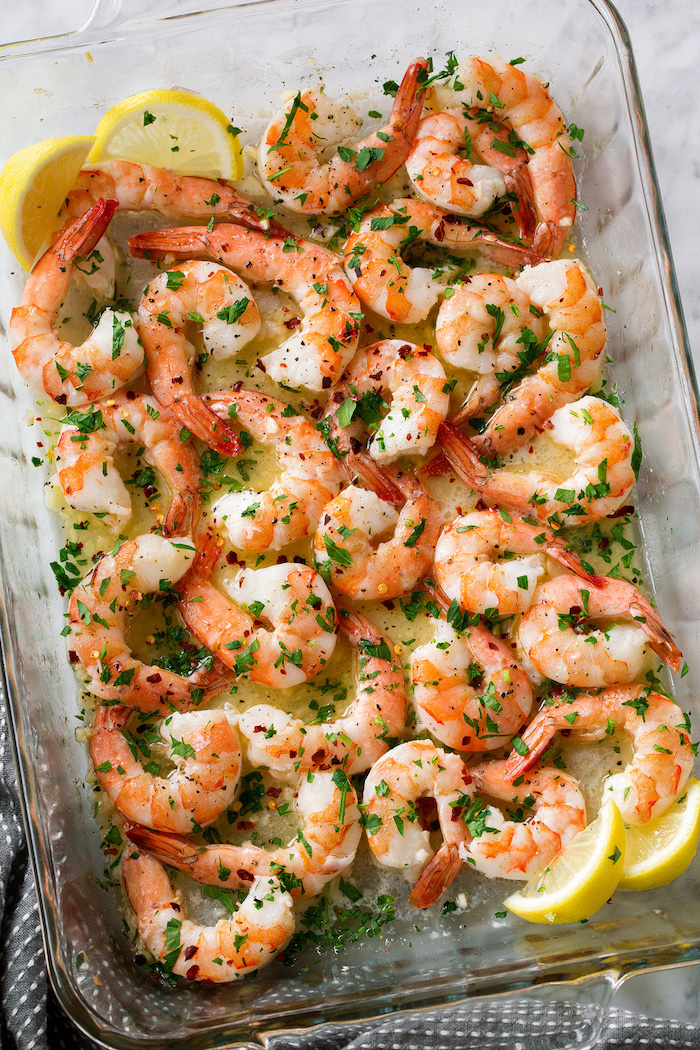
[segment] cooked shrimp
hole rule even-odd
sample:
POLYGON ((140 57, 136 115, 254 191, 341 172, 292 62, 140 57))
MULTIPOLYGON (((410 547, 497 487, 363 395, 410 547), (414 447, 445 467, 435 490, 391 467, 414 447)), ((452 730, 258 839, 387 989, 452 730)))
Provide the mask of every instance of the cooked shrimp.
POLYGON ((194 371, 195 349, 186 336, 186 330, 194 316, 201 325, 204 348, 218 361, 233 356, 256 335, 260 327, 260 315, 247 285, 234 273, 223 266, 209 262, 185 262, 156 277, 145 289, 139 308, 139 324, 148 362, 147 375, 154 393, 160 404, 171 411, 187 429, 221 453, 231 455, 241 450, 238 437, 228 421, 219 419, 194 390, 194 371))
POLYGON ((136 915, 140 940, 149 953, 164 964, 167 970, 188 980, 220 983, 239 979, 271 962, 291 938, 295 928, 292 899, 275 878, 262 876, 251 883, 239 878, 237 888, 249 891, 233 918, 219 921, 213 926, 201 926, 187 918, 182 896, 172 885, 164 867, 157 859, 131 848, 121 862, 127 898, 136 915))
POLYGON ((443 528, 435 548, 434 571, 438 584, 449 599, 457 602, 462 610, 473 614, 496 610, 499 616, 508 616, 524 612, 532 603, 536 586, 546 572, 546 557, 552 558, 591 583, 593 579, 583 569, 577 556, 547 528, 532 520, 493 509, 483 509, 461 516, 443 528))
POLYGON ((575 471, 570 477, 557 481, 550 472, 503 469, 490 470, 482 464, 473 443, 451 424, 444 423, 440 425, 439 439, 446 456, 460 477, 490 503, 511 508, 557 528, 567 525, 584 524, 611 515, 623 505, 635 482, 634 456, 635 443, 618 410, 606 401, 593 396, 587 396, 556 411, 545 427, 552 439, 575 455, 575 471))
POLYGON ((295 799, 295 808, 301 823, 299 830, 287 845, 267 848, 251 844, 236 845, 226 844, 198 847, 178 835, 134 827, 127 830, 128 837, 140 847, 153 853, 160 860, 185 872, 194 880, 224 888, 237 888, 265 875, 273 875, 294 895, 315 895, 332 879, 352 864, 361 837, 360 814, 354 789, 344 771, 339 768, 333 772, 310 769, 300 780, 295 799))
POLYGON ((418 907, 431 906, 462 867, 458 849, 468 835, 461 816, 472 800, 471 778, 467 768, 458 756, 442 750, 429 741, 415 740, 398 745, 374 763, 366 778, 363 797, 364 819, 369 845, 375 858, 382 866, 403 870, 410 882, 421 872, 410 899, 418 907), (430 832, 421 826, 417 803, 422 797, 435 800, 443 844, 434 856, 430 843, 430 832), (439 867, 439 879, 432 875, 439 867))
POLYGON ((338 494, 344 475, 342 464, 333 453, 314 423, 298 414, 285 403, 252 390, 239 391, 210 393, 203 396, 204 403, 220 418, 235 421, 261 443, 273 447, 282 470, 278 479, 263 492, 247 489, 232 491, 220 497, 211 509, 213 523, 226 532, 232 545, 241 550, 278 550, 313 533, 327 503, 338 494))
POLYGON ((517 786, 506 778, 506 760, 490 760, 477 767, 469 768, 477 794, 509 803, 515 811, 514 819, 507 819, 499 808, 487 804, 469 824, 473 837, 468 844, 460 847, 460 856, 488 878, 528 879, 541 872, 587 823, 585 799, 576 780, 552 766, 542 766, 517 780, 517 786), (522 809, 533 811, 531 815, 523 820, 522 809))
POLYGON ((161 258, 167 255, 183 258, 202 256, 213 259, 245 275, 247 280, 272 284, 274 288, 287 293, 295 299, 302 313, 301 322, 291 337, 261 359, 259 365, 277 382, 296 389, 302 387, 315 391, 326 390, 339 378, 357 348, 361 308, 335 254, 311 242, 269 237, 258 231, 245 230, 239 226, 220 224, 210 231, 204 227, 185 227, 173 230, 159 230, 129 238, 131 254, 141 257, 161 258))
POLYGON ((261 179, 274 200, 297 212, 308 214, 339 214, 391 177, 405 161, 416 133, 423 105, 419 74, 428 70, 428 63, 422 58, 410 64, 398 89, 388 125, 349 147, 345 145, 342 158, 338 152, 325 164, 321 156, 331 147, 340 145, 360 132, 362 120, 349 105, 340 106, 322 91, 307 89, 296 94, 273 118, 262 137, 258 150, 258 166, 261 179))
POLYGON ((88 689, 98 697, 145 711, 161 711, 165 713, 186 709, 203 697, 204 688, 214 685, 212 664, 187 678, 155 666, 148 666, 133 656, 127 638, 128 623, 139 608, 148 608, 151 602, 147 595, 161 593, 177 582, 187 570, 196 553, 191 540, 171 541, 159 535, 147 534, 122 544, 114 554, 103 555, 73 593, 69 608, 69 658, 72 663, 80 663, 88 676, 88 689))
POLYGON ((326 506, 314 538, 314 556, 319 569, 339 592, 359 600, 387 600, 408 593, 430 568, 440 526, 440 518, 437 506, 417 480, 402 473, 396 481, 406 500, 400 511, 373 491, 351 484, 326 506), (381 537, 393 528, 392 537, 381 542, 381 537))
POLYGON ((523 755, 512 753, 507 762, 506 773, 508 779, 516 779, 533 765, 548 748, 558 732, 576 741, 598 741, 618 730, 632 738, 633 757, 623 771, 608 774, 603 783, 603 798, 613 798, 626 824, 642 824, 660 815, 679 797, 692 770, 694 758, 690 737, 689 717, 670 699, 641 685, 629 685, 559 700, 542 708, 529 725, 522 738, 529 751, 523 755))
POLYGON ((240 777, 240 750, 236 734, 225 712, 218 710, 201 710, 170 714, 159 722, 157 730, 165 746, 165 757, 174 764, 174 770, 164 777, 147 771, 123 731, 133 712, 131 707, 101 705, 96 714, 90 745, 90 752, 98 781, 120 813, 132 821, 154 828, 188 834, 217 819, 234 800, 240 777))
POLYGON ((558 682, 574 686, 594 688, 631 682, 641 673, 648 645, 677 673, 680 668, 682 655, 656 612, 635 586, 625 581, 608 577, 594 577, 593 586, 572 575, 564 574, 548 581, 538 588, 534 601, 519 623, 519 641, 531 661, 543 675, 558 682), (605 625, 598 630, 590 629, 590 620, 605 619, 605 625), (633 621, 625 624, 616 622, 623 618, 633 621))
POLYGON ((453 265, 442 266, 437 273, 430 268, 410 267, 401 259, 401 251, 417 243, 426 242, 453 252, 477 253, 500 265, 516 268, 526 264, 540 261, 539 257, 528 249, 502 240, 484 228, 427 202, 405 198, 396 200, 391 205, 381 205, 364 215, 358 231, 349 237, 344 250, 344 264, 355 292, 363 302, 380 315, 396 322, 412 324, 425 319, 445 289, 450 276, 456 270, 453 265))
POLYGON ((300 684, 317 674, 331 657, 336 642, 335 608, 329 591, 319 574, 304 565, 286 562, 257 569, 243 569, 226 584, 229 598, 209 581, 221 551, 210 539, 204 543, 193 567, 179 584, 180 596, 179 609, 188 628, 226 665, 239 675, 275 688, 285 688, 300 684), (255 620, 262 620, 263 624, 256 626, 255 620))
POLYGON ((88 254, 107 228, 116 208, 116 201, 100 199, 90 210, 66 230, 35 264, 25 284, 21 304, 13 309, 10 324, 11 345, 17 367, 27 383, 61 405, 82 406, 109 395, 139 375, 143 368, 144 353, 131 313, 121 310, 105 310, 90 337, 79 347, 62 340, 55 327, 59 313, 67 296, 78 258, 88 254))
POLYGON ((392 656, 393 646, 366 618, 357 613, 338 609, 338 630, 353 646, 358 656, 357 695, 343 716, 319 723, 306 723, 271 705, 254 705, 238 716, 237 727, 245 740, 248 761, 256 768, 266 767, 275 778, 285 779, 304 773, 312 767, 317 770, 340 767, 349 775, 365 772, 388 748, 387 738, 398 737, 405 727, 406 707, 403 669, 392 656))
POLYGON ((332 391, 326 410, 341 449, 345 452, 354 447, 356 431, 361 436, 362 427, 352 421, 355 415, 362 412, 363 398, 368 393, 390 400, 390 409, 375 430, 369 444, 369 454, 379 463, 391 462, 401 455, 426 454, 436 442, 439 424, 446 417, 449 407, 449 387, 443 367, 428 348, 393 339, 380 341, 358 351, 339 382, 332 391), (354 404, 349 424, 342 423, 337 415, 340 409, 349 416, 347 398, 354 404))
POLYGON ((115 455, 130 443, 138 443, 145 461, 162 475, 174 495, 165 522, 165 532, 191 534, 199 507, 200 468, 198 458, 191 442, 182 440, 182 428, 175 418, 152 398, 129 390, 108 400, 94 403, 86 411, 70 413, 63 425, 56 448, 57 476, 68 505, 78 510, 100 514, 104 523, 114 530, 120 529, 132 518, 131 498, 115 464, 115 455))
POLYGON ((529 679, 506 643, 492 634, 483 623, 470 627, 460 634, 446 621, 438 620, 433 640, 414 649, 411 661, 411 672, 418 723, 442 743, 459 751, 477 752, 491 750, 505 744, 521 727, 530 713, 533 697, 529 679))

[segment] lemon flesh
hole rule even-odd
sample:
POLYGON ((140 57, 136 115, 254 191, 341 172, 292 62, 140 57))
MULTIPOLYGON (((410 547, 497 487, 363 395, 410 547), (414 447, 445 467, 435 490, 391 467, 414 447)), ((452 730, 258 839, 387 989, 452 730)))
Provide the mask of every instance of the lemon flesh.
POLYGON ((643 825, 626 827, 626 856, 620 887, 639 890, 651 889, 665 885, 680 875, 688 867, 696 853, 700 839, 700 781, 691 777, 686 786, 685 794, 659 817, 643 825))
POLYGON ((95 133, 95 141, 87 163, 96 163, 108 160, 121 159, 168 169, 183 174, 230 180, 240 178, 243 167, 240 142, 225 114, 211 102, 187 91, 158 89, 131 96, 114 105, 100 121, 95 133))
POLYGON ((564 850, 560 852, 542 874, 529 881, 523 888, 505 899, 505 906, 520 917, 530 922, 546 924, 574 922, 588 919, 607 901, 617 887, 623 872, 625 857, 625 826, 617 806, 609 799, 604 805, 595 821, 574 837, 564 850))

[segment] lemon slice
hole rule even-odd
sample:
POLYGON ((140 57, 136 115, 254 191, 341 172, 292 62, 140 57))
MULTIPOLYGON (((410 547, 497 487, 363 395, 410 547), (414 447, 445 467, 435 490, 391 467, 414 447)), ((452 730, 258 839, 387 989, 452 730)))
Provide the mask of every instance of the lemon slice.
POLYGON ((66 195, 73 185, 93 142, 93 138, 68 136, 48 139, 27 147, 11 156, 0 174, 0 228, 10 249, 25 269, 30 268, 39 251, 46 246, 50 235, 58 226, 57 216, 66 195))
POLYGON ((612 800, 607 800, 595 821, 575 836, 567 846, 556 856, 547 869, 505 900, 505 906, 522 918, 531 922, 548 924, 580 921, 588 918, 606 902, 619 883, 624 866, 625 850, 625 827, 618 808, 612 800))
POLYGON ((685 794, 659 817, 643 825, 626 827, 626 853, 623 874, 619 884, 623 888, 644 890, 662 886, 679 876, 690 864, 697 850, 700 837, 700 781, 692 777, 688 782, 685 794))
POLYGON ((99 122, 95 134, 95 141, 88 157, 89 164, 115 159, 123 159, 168 169, 184 174, 231 180, 240 178, 243 168, 240 143, 234 129, 222 111, 209 101, 182 89, 156 89, 126 98, 112 107, 99 122))

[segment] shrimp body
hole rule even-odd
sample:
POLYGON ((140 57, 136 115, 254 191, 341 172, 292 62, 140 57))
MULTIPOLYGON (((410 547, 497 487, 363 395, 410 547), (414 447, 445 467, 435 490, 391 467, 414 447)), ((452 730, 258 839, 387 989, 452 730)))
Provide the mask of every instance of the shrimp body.
POLYGON ((642 824, 659 816, 680 796, 692 770, 694 759, 690 738, 690 722, 688 716, 669 698, 638 684, 606 689, 594 694, 578 694, 572 699, 560 700, 542 708, 529 725, 522 738, 529 751, 523 755, 512 753, 507 762, 506 773, 508 779, 516 779, 532 766, 550 745, 557 733, 563 733, 572 740, 598 742, 616 730, 631 737, 633 749, 632 759, 622 771, 609 774, 603 781, 603 799, 612 798, 626 823, 632 825, 642 824))
POLYGON ((264 133, 258 149, 258 165, 261 178, 272 198, 294 211, 306 214, 339 214, 393 175, 406 159, 415 135, 423 106, 423 95, 419 93, 419 73, 428 69, 425 59, 418 59, 409 66, 397 91, 389 122, 384 128, 343 150, 344 158, 338 152, 325 164, 321 156, 326 150, 356 136, 363 122, 349 105, 341 106, 321 91, 308 89, 298 93, 275 115, 264 133))
POLYGON ((634 585, 622 580, 595 576, 594 586, 566 573, 540 585, 533 603, 520 622, 518 640, 531 661, 543 675, 561 683, 579 687, 596 688, 633 681, 642 671, 648 645, 677 672, 680 668, 681 654, 657 613, 634 585), (604 619, 607 623, 599 630, 589 630, 589 620, 604 619), (618 623, 623 616, 632 622, 618 623))
POLYGON ((373 491, 350 485, 326 506, 314 538, 314 555, 317 567, 339 592, 359 600, 386 600, 400 596, 411 590, 430 567, 440 526, 438 507, 415 479, 403 478, 398 484, 407 499, 400 511, 373 491), (380 539, 393 529, 390 539, 380 539))
POLYGON ((460 477, 491 504, 508 507, 557 528, 567 525, 585 524, 611 515, 623 505, 635 482, 633 459, 635 443, 618 410, 606 401, 593 396, 587 396, 556 411, 545 427, 551 438, 574 455, 575 472, 567 479, 555 480, 549 472, 502 469, 489 470, 479 460, 479 454, 472 441, 450 424, 441 424, 439 438, 445 454, 460 477))
MULTIPOLYGON (((542 766, 519 778, 516 786, 506 777, 506 761, 491 760, 469 770, 478 795, 507 802, 514 808, 526 807, 533 810, 532 815, 523 820, 508 820, 497 806, 486 805, 480 816, 483 822, 483 830, 460 848, 460 856, 488 878, 499 878, 527 880, 541 872, 587 823, 585 799, 576 780, 552 766, 542 766)), ((471 821, 471 829, 476 830, 476 821, 471 821)))
POLYGON ((435 548, 434 569, 438 584, 449 599, 457 602, 462 610, 473 614, 496 610, 499 616, 509 616, 524 612, 532 605, 536 586, 546 571, 546 556, 550 557, 588 579, 578 560, 551 531, 535 522, 516 515, 504 515, 496 509, 483 509, 461 516, 443 528, 435 548))
POLYGON ((266 236, 261 232, 227 224, 219 224, 210 231, 204 227, 186 227, 141 234, 129 239, 131 253, 139 257, 161 258, 166 255, 187 259, 204 256, 240 272, 250 281, 270 284, 295 299, 302 314, 301 321, 291 337, 262 358, 259 363, 274 381, 295 389, 303 387, 313 391, 328 390, 339 377, 356 350, 358 341, 360 304, 335 255, 313 242, 266 236))
POLYGON ((279 550, 313 533, 317 526, 324 507, 338 494, 344 474, 341 462, 332 452, 314 423, 295 413, 285 403, 250 390, 204 394, 203 400, 219 418, 234 420, 263 444, 274 447, 281 470, 279 478, 263 492, 254 492, 248 489, 230 492, 219 498, 212 508, 212 521, 226 533, 232 545, 239 550, 279 550))
POLYGON ((240 751, 236 734, 226 714, 219 710, 198 710, 172 714, 161 720, 157 729, 166 747, 166 757, 174 763, 175 769, 164 778, 146 770, 142 763, 133 753, 122 731, 133 712, 130 707, 100 705, 96 716, 90 744, 90 751, 98 781, 120 813, 129 819, 152 828, 188 834, 218 818, 234 800, 240 777, 240 751))
POLYGON ((329 591, 321 577, 308 566, 285 562, 257 569, 243 569, 226 584, 229 598, 209 581, 220 552, 215 543, 207 540, 191 571, 180 581, 180 612, 188 628, 227 666, 239 675, 275 688, 285 688, 300 684, 319 672, 331 656, 336 642, 335 608, 329 591), (256 620, 264 621, 256 627, 256 620))
POLYGON ((406 707, 403 667, 392 657, 392 644, 361 614, 338 610, 339 630, 353 646, 357 655, 356 696, 344 715, 327 722, 306 724, 272 705, 255 705, 238 716, 237 727, 245 740, 248 761, 256 768, 265 767, 275 778, 288 779, 305 773, 311 768, 318 770, 341 767, 349 776, 366 771, 388 748, 387 738, 398 737, 405 727, 406 707))
POLYGON ((90 253, 108 226, 116 207, 116 201, 100 199, 88 212, 68 227, 35 264, 25 285, 20 306, 13 308, 10 324, 12 350, 18 369, 28 384, 61 405, 82 406, 109 395, 139 375, 143 368, 144 354, 132 316, 128 311, 107 309, 103 312, 96 328, 82 345, 74 346, 61 339, 56 328, 58 315, 68 294, 77 259, 90 253))
POLYGON ((139 827, 130 828, 127 833, 132 842, 152 853, 160 860, 185 872, 192 878, 203 883, 234 889, 263 876, 276 876, 295 895, 315 895, 332 879, 352 864, 361 836, 360 813, 354 788, 342 769, 333 772, 310 769, 300 781, 294 807, 302 825, 287 845, 267 849, 253 844, 234 845, 226 844, 198 847, 178 835, 153 831, 139 827))
POLYGON ((166 532, 191 533, 199 506, 200 463, 191 442, 182 440, 182 428, 175 418, 151 397, 130 391, 93 405, 84 412, 72 414, 62 428, 56 448, 57 476, 68 505, 78 510, 101 514, 103 522, 115 530, 121 529, 132 517, 131 498, 115 464, 115 456, 130 443, 138 444, 147 463, 160 472, 174 495, 165 522, 166 532))
POLYGON ((173 973, 188 980, 221 983, 239 979, 271 962, 291 938, 295 927, 292 899, 275 878, 264 876, 251 881, 239 880, 237 886, 249 892, 231 919, 220 920, 213 926, 202 926, 187 918, 183 899, 173 886, 163 865, 156 858, 131 848, 122 861, 122 871, 127 898, 136 915, 139 937, 143 945, 156 959, 167 962, 173 973), (172 963, 177 948, 178 954, 172 963))
POLYGON ((415 649, 412 655, 411 672, 414 690, 414 702, 420 726, 427 728, 436 739, 455 750, 473 752, 487 751, 502 746, 520 729, 530 712, 533 698, 529 679, 507 644, 495 636, 481 623, 463 634, 457 633, 450 624, 441 619, 437 624, 433 640, 415 649))
POLYGON ((234 273, 223 266, 210 262, 185 262, 155 278, 145 289, 139 309, 139 326, 146 351, 148 380, 159 403, 172 412, 187 429, 221 453, 234 455, 240 448, 237 435, 227 420, 220 420, 194 391, 194 371, 195 349, 185 333, 195 316, 202 325, 202 338, 206 351, 219 361, 233 356, 256 335, 260 327, 260 315, 247 285, 234 273))

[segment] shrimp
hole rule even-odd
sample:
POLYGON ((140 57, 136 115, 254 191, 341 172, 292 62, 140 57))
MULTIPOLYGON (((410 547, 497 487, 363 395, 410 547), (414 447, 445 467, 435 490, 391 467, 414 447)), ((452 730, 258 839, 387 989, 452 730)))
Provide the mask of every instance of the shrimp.
POLYGON ((460 869, 459 846, 465 842, 468 831, 460 816, 472 801, 471 778, 468 769, 457 755, 442 750, 429 741, 415 740, 398 745, 374 763, 366 778, 363 798, 364 822, 371 851, 380 865, 394 869, 402 869, 411 882, 420 873, 409 901, 419 907, 427 907, 435 902, 460 869), (417 803, 422 797, 435 800, 443 844, 434 856, 430 843, 430 832, 421 826, 417 803))
POLYGON ((409 66, 398 89, 388 124, 383 129, 342 150, 324 164, 321 155, 328 149, 354 137, 362 127, 362 120, 350 106, 340 106, 321 91, 307 89, 296 94, 273 118, 263 135, 258 150, 258 166, 261 179, 274 201, 303 214, 339 214, 391 177, 405 161, 416 133, 423 106, 423 96, 420 92, 420 75, 426 73, 429 64, 420 57, 409 66))
POLYGON ((399 736, 405 727, 406 707, 403 668, 392 656, 393 644, 359 613, 338 609, 338 630, 353 646, 358 656, 357 695, 343 716, 319 723, 306 723, 270 705, 254 705, 238 716, 237 727, 245 740, 248 761, 255 767, 266 767, 274 778, 285 779, 304 773, 312 767, 316 770, 340 767, 349 775, 365 772, 389 747, 388 738, 399 736))
POLYGON ((434 570, 437 582, 450 601, 456 601, 462 610, 474 614, 488 615, 496 610, 499 616, 509 616, 525 612, 532 603, 536 586, 546 571, 546 556, 552 558, 589 582, 596 582, 582 567, 577 556, 566 549, 564 543, 547 528, 532 520, 493 509, 475 510, 457 518, 442 530, 435 549, 434 570), (495 561, 496 555, 504 559, 495 561))
POLYGON ((401 473, 396 481, 406 500, 400 511, 373 491, 351 484, 326 506, 314 538, 314 557, 319 570, 340 593, 359 600, 389 600, 409 592, 430 567, 440 527, 440 518, 437 506, 417 480, 401 473), (393 536, 381 542, 381 537, 393 528, 393 536))
POLYGON ((220 920, 213 926, 201 926, 187 918, 183 898, 173 886, 164 867, 156 858, 131 848, 122 859, 122 871, 127 899, 135 912, 140 940, 151 955, 164 964, 168 971, 191 981, 222 983, 239 979, 271 962, 294 934, 295 923, 292 899, 275 878, 261 877, 251 882, 240 879, 236 888, 248 890, 233 919, 220 920))
POLYGON ((360 813, 355 792, 344 770, 320 771, 312 768, 300 780, 295 799, 295 808, 302 825, 287 845, 267 848, 249 843, 241 845, 222 844, 199 847, 178 835, 134 827, 127 829, 128 839, 155 855, 158 859, 187 873, 191 878, 206 884, 235 889, 265 875, 273 876, 295 896, 318 894, 323 886, 352 864, 361 838, 360 813))
POLYGON ((98 780, 118 811, 130 820, 161 830, 190 833, 217 819, 234 800, 240 777, 240 750, 236 734, 226 713, 219 710, 198 710, 172 714, 161 720, 156 730, 166 745, 165 757, 174 763, 175 769, 164 777, 147 771, 123 733, 132 712, 131 707, 101 705, 96 714, 90 745, 90 753, 98 780))
POLYGON ((370 394, 392 399, 390 409, 373 433, 368 450, 371 457, 379 463, 389 463, 402 454, 426 454, 436 442, 439 424, 446 417, 449 407, 449 387, 443 367, 429 349, 395 339, 380 341, 358 351, 340 381, 331 392, 326 412, 341 450, 346 453, 352 449, 358 427, 352 421, 356 414, 366 413, 364 406, 365 395, 370 394), (349 423, 341 422, 340 410, 350 418, 349 423))
POLYGON ((506 777, 506 760, 490 760, 470 770, 479 799, 482 795, 509 803, 515 811, 513 819, 506 819, 500 809, 486 804, 478 814, 474 812, 470 822, 471 842, 460 847, 461 858, 488 878, 498 878, 527 880, 541 872, 587 823, 585 799, 576 780, 553 766, 542 766, 517 779, 517 786, 506 777), (532 815, 523 820, 522 809, 532 809, 532 815))
POLYGON ((560 683, 580 687, 596 688, 630 682, 642 672, 648 644, 676 673, 680 670, 682 655, 657 613, 634 585, 622 580, 606 577, 594 577, 592 586, 584 587, 584 581, 566 573, 538 587, 533 604, 521 619, 518 635, 520 644, 534 665, 543 675, 560 683), (600 630, 590 629, 590 620, 603 619, 607 622, 600 630), (627 624, 616 622, 623 617, 631 619, 627 624))
POLYGON ((293 389, 304 387, 313 391, 328 390, 340 376, 356 350, 359 334, 360 304, 335 254, 309 241, 266 237, 263 233, 221 223, 210 231, 204 227, 186 227, 141 234, 129 239, 131 254, 140 257, 160 258, 171 255, 187 259, 200 256, 213 259, 245 275, 247 280, 267 283, 295 298, 302 314, 301 322, 293 335, 257 362, 273 380, 293 389))
POLYGON ((103 555, 74 591, 69 606, 69 659, 72 664, 80 663, 88 676, 88 689, 102 699, 146 711, 160 711, 166 714, 175 710, 185 710, 204 697, 204 687, 215 687, 212 661, 188 678, 155 666, 148 666, 133 656, 127 638, 128 623, 139 608, 149 608, 151 601, 148 595, 162 593, 183 576, 196 554, 192 541, 185 538, 176 543, 158 535, 146 534, 122 544, 114 554, 103 555))
POLYGON ((411 198, 397 199, 391 205, 382 205, 363 215, 358 231, 351 234, 344 249, 344 265, 353 287, 360 300, 381 316, 399 323, 413 324, 425 319, 445 289, 451 274, 456 271, 455 265, 441 266, 437 274, 431 268, 409 267, 401 257, 401 251, 417 243, 428 243, 453 252, 477 253, 500 265, 514 268, 541 261, 537 254, 519 245, 504 241, 483 227, 463 219, 433 204, 411 198))
POLYGON ((530 713, 533 697, 529 679, 506 643, 492 634, 483 623, 469 627, 463 632, 457 632, 451 624, 440 619, 437 623, 433 640, 415 649, 411 661, 411 673, 414 691, 414 700, 419 726, 424 727, 440 742, 456 750, 472 752, 488 751, 503 745, 519 730, 530 713))
POLYGON ((557 733, 563 733, 573 741, 598 741, 618 730, 631 737, 633 748, 632 759, 622 771, 608 774, 603 781, 603 798, 613 798, 626 824, 639 825, 658 817, 680 796, 692 770, 694 758, 690 737, 689 717, 670 699, 639 684, 606 689, 594 694, 579 694, 572 698, 562 699, 542 708, 521 737, 528 750, 523 755, 513 752, 506 763, 507 779, 516 779, 529 769, 549 747, 557 733))
POLYGON ((184 621, 193 634, 236 674, 275 688, 288 688, 308 680, 320 671, 330 658, 336 644, 336 621, 333 600, 322 578, 308 566, 287 562, 256 569, 243 569, 227 584, 228 598, 209 581, 220 552, 216 543, 206 539, 193 567, 181 581, 179 609, 184 621), (265 625, 255 626, 256 619, 271 624, 272 629, 265 625))
POLYGON ((232 545, 239 550, 279 550, 313 533, 327 503, 339 493, 344 471, 338 457, 334 455, 316 425, 284 403, 251 390, 242 389, 238 391, 209 393, 203 396, 204 403, 221 419, 233 420, 254 436, 257 441, 274 447, 282 472, 278 479, 263 492, 255 492, 248 489, 229 492, 218 499, 211 509, 213 523, 226 532, 232 545))
POLYGON ((139 375, 143 369, 144 353, 132 315, 127 311, 106 309, 89 338, 79 347, 62 340, 56 328, 58 315, 67 296, 78 258, 88 254, 105 231, 116 208, 116 201, 100 199, 88 212, 65 230, 34 266, 25 285, 20 306, 13 308, 10 324, 11 345, 16 365, 27 383, 61 405, 82 406, 109 395, 139 375))
POLYGON ((235 274, 223 266, 208 262, 185 262, 156 277, 144 291, 139 308, 139 325, 148 361, 147 373, 153 392, 161 405, 171 411, 187 429, 220 453, 231 455, 241 451, 238 436, 228 421, 219 419, 194 391, 194 370, 195 348, 186 337, 185 330, 195 316, 201 325, 204 347, 216 360, 232 357, 255 336, 260 328, 260 315, 247 285, 235 274))
POLYGON ((575 454, 575 471, 569 478, 556 481, 550 472, 503 469, 490 470, 482 464, 474 444, 450 423, 440 424, 439 441, 452 467, 467 485, 478 491, 483 499, 498 506, 507 506, 558 529, 565 525, 585 524, 611 515, 623 505, 635 482, 635 456, 636 442, 615 407, 598 397, 588 396, 557 410, 544 428, 556 443, 575 454))
MULTIPOLYGON (((138 443, 146 462, 160 472, 174 494, 164 525, 167 533, 192 534, 201 499, 199 492, 200 475, 199 460, 190 441, 182 441, 181 426, 172 415, 152 398, 129 390, 106 401, 93 403, 86 411, 69 413, 64 422, 56 448, 57 476, 68 505, 78 510, 100 514, 104 523, 115 531, 124 527, 131 517, 131 498, 115 464, 115 456, 129 443, 138 443)), ((151 485, 152 493, 158 491, 151 485)))

